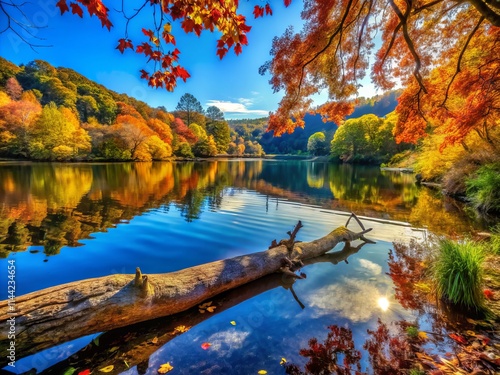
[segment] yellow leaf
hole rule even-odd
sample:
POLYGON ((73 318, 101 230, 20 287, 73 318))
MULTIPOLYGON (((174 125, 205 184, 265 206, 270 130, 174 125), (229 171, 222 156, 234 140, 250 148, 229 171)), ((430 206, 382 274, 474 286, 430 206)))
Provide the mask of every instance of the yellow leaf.
POLYGON ((164 26, 164 31, 168 33, 170 33, 172 28, 171 24, 170 23, 166 23, 164 26))
POLYGON ((109 349, 109 353, 112 353, 118 350, 119 348, 118 346, 114 346, 116 347, 111 347, 113 348, 109 349))
POLYGON ((170 372, 174 367, 169 364, 171 363, 168 362, 166 363, 161 365, 159 369, 157 371, 158 373, 163 374, 170 372))
POLYGON ((186 332, 191 328, 184 325, 180 325, 178 326, 174 329, 174 330, 180 333, 182 333, 186 332))
POLYGON ((157 344, 158 342, 158 337, 154 337, 151 342, 154 344, 157 344))
POLYGON ((210 312, 211 313, 213 313, 216 308, 216 306, 211 306, 206 309, 206 310, 210 312))
POLYGON ((469 336, 476 336, 476 333, 474 331, 468 330, 467 329, 466 334, 469 336))
POLYGON ((235 321, 231 321, 230 324, 234 326, 236 325, 236 322, 235 321))
POLYGON ((111 365, 104 367, 98 370, 101 372, 107 373, 112 371, 114 369, 114 365, 111 365))
POLYGON ((201 313, 205 313, 205 310, 199 309, 200 314, 201 313))
POLYGON ((426 340, 428 338, 426 332, 421 331, 419 332, 418 333, 418 337, 422 340, 426 340))
POLYGON ((280 363, 280 365, 283 365, 287 362, 285 358, 283 357, 282 356, 280 363))
POLYGON ((259 369, 258 374, 263 375, 267 374, 267 371, 265 370, 260 370, 259 369))
POLYGON ((210 302, 207 302, 203 304, 199 305, 200 310, 201 309, 204 309, 208 307, 212 304, 212 301, 208 301, 210 302))

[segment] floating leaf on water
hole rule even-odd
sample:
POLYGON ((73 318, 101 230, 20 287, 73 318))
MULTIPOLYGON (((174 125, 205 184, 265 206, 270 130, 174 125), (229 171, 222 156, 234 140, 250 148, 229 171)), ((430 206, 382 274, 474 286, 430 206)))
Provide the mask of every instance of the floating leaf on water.
POLYGON ((189 327, 184 325, 180 325, 176 327, 175 328, 174 330, 180 333, 183 333, 188 331, 191 327, 189 327))
POLYGON ((158 337, 154 337, 151 341, 152 344, 157 344, 158 342, 158 337))
POLYGON ((158 373, 163 374, 170 372, 174 367, 169 363, 171 362, 167 362, 167 363, 161 365, 159 369, 157 371, 158 373))
POLYGON ((114 367, 114 365, 111 365, 104 367, 98 370, 101 372, 107 373, 113 371, 114 367))
POLYGON ((91 370, 90 369, 86 369, 78 373, 78 375, 87 375, 91 374, 91 370))
POLYGON ((127 361, 123 360, 125 361, 123 361, 127 368, 131 368, 130 367, 127 361))
POLYGON ((67 368, 63 374, 64 375, 70 375, 75 374, 73 373, 77 370, 73 367, 69 367, 68 370, 67 368))
POLYGON ((111 347, 113 348, 109 349, 109 353, 112 353, 118 350, 119 348, 119 346, 114 346, 116 347, 111 347))
POLYGON ((208 312, 213 313, 216 308, 216 306, 211 306, 206 309, 208 312))
POLYGON ((467 330, 465 333, 469 336, 476 336, 476 333, 475 332, 471 330, 467 330))
POLYGON ((94 337, 93 342, 95 346, 99 346, 99 336, 95 337, 95 339, 94 337))
POLYGON ((205 342, 201 344, 201 348, 204 350, 206 350, 210 348, 211 344, 207 342, 205 342))
POLYGON ((205 309, 210 306, 211 306, 212 302, 213 301, 209 301, 209 302, 204 303, 200 305, 199 306, 200 309, 205 309))
POLYGON ((201 313, 205 313, 205 310, 199 309, 200 314, 201 313))
POLYGON ((280 363, 280 365, 283 365, 287 362, 285 358, 283 357, 282 356, 280 363))
POLYGON ((229 323, 234 326, 236 325, 236 320, 235 322, 234 320, 229 323))
POLYGON ((260 370, 259 369, 258 374, 263 375, 267 374, 267 371, 265 370, 260 370))
POLYGON ((494 297, 494 293, 493 291, 489 289, 485 289, 484 291, 483 289, 483 293, 486 299, 490 300, 494 297))
POLYGON ((424 340, 425 340, 429 337, 427 337, 427 333, 423 331, 419 331, 418 334, 419 339, 424 340))

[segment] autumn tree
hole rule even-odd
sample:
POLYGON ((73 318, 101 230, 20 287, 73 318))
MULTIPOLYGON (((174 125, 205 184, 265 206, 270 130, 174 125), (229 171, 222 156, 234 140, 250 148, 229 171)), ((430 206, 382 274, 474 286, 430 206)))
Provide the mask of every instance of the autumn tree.
POLYGON ((208 135, 212 135, 214 139, 217 146, 218 153, 224 153, 227 151, 229 144, 231 140, 230 133, 230 129, 228 123, 224 121, 212 121, 206 125, 206 130, 208 135))
POLYGON ((39 117, 30 132, 29 143, 30 156, 35 159, 46 160, 66 160, 87 154, 91 148, 90 138, 87 132, 80 127, 78 119, 72 111, 63 107, 59 109, 53 102, 44 107, 39 117))
POLYGON ((0 105, 0 152, 10 156, 25 157, 29 157, 29 140, 33 125, 43 109, 38 102, 30 100, 28 93, 25 97, 26 100, 12 101, 4 105, 0 105))
POLYGON ((15 77, 10 77, 7 81, 5 87, 7 93, 13 101, 14 100, 19 100, 22 94, 23 90, 23 89, 15 77))
POLYGON ((204 111, 200 103, 192 94, 186 93, 180 99, 176 107, 177 114, 186 124, 188 126, 193 122, 195 117, 199 117, 195 120, 199 120, 196 122, 200 123, 199 119, 200 115, 204 115, 204 111))

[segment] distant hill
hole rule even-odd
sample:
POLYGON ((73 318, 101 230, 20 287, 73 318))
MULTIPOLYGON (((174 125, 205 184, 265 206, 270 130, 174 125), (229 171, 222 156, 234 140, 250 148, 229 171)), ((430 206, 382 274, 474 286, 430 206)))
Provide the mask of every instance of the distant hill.
MULTIPOLYGON (((307 114, 304 119, 305 123, 305 127, 296 129, 292 134, 284 134, 280 137, 274 137, 272 132, 266 132, 267 126, 268 118, 251 119, 241 120, 229 120, 228 122, 232 130, 237 134, 247 140, 258 141, 262 146, 265 152, 269 154, 274 154, 278 153, 287 154, 291 154, 307 152, 307 143, 310 136, 317 132, 324 132, 328 143, 332 140, 337 127, 336 123, 330 122, 323 122, 320 115, 315 115, 307 114)), ((383 95, 379 95, 369 99, 361 98, 359 104, 354 111, 354 113, 346 118, 355 118, 360 117, 366 114, 374 114, 379 117, 384 117, 395 109, 397 102, 397 98, 401 93, 398 91, 392 91, 383 95)))

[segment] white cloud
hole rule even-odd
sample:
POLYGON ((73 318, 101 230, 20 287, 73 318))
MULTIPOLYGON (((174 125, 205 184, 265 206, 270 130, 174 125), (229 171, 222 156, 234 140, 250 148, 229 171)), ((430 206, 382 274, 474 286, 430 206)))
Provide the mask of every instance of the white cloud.
POLYGON ((223 101, 215 100, 208 100, 205 106, 215 106, 219 108, 227 117, 235 117, 243 115, 247 116, 258 117, 263 117, 268 116, 269 112, 265 110, 253 109, 248 109, 253 103, 252 99, 240 98, 239 97, 238 102, 223 101))
POLYGON ((365 322, 370 320, 380 312, 377 301, 382 296, 386 294, 386 290, 381 291, 379 287, 375 286, 372 282, 356 279, 345 278, 341 283, 326 286, 316 291, 316 293, 306 298, 307 304, 315 308, 314 316, 319 316, 328 315, 334 313, 342 317, 348 318, 353 322, 365 322))
POLYGON ((243 347, 243 343, 250 332, 242 331, 237 331, 233 329, 225 331, 214 333, 208 338, 208 342, 211 343, 211 349, 217 351, 220 356, 231 356, 232 352, 235 350, 241 349, 243 347))
POLYGON ((375 275, 381 274, 382 270, 382 267, 379 265, 371 261, 364 259, 360 259, 359 262, 362 268, 364 268, 371 272, 375 275))

